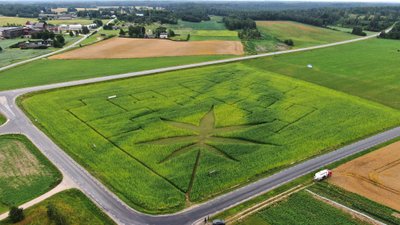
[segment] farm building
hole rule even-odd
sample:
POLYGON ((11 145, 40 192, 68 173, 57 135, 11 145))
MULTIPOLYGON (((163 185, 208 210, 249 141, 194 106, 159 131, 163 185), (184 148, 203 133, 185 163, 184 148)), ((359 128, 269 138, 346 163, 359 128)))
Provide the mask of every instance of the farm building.
POLYGON ((63 24, 59 26, 59 30, 62 31, 77 31, 82 30, 83 26, 80 24, 73 24, 71 25, 63 24))
POLYGON ((31 40, 24 42, 19 43, 19 45, 18 45, 20 49, 45 49, 52 46, 53 42, 53 40, 49 39, 47 40, 31 40))
POLYGON ((164 39, 168 39, 168 34, 166 33, 160 33, 159 38, 164 39))
POLYGON ((0 37, 10 39, 10 38, 14 38, 19 37, 23 35, 23 28, 21 27, 0 27, 0 37))

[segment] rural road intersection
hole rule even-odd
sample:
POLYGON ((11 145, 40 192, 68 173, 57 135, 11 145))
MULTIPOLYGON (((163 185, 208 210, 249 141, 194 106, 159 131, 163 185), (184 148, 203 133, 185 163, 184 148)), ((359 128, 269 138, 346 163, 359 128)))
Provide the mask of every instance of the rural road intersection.
POLYGON ((256 58, 298 52, 324 48, 368 39, 378 36, 374 35, 366 37, 319 46, 251 56, 185 65, 117 75, 89 79, 20 89, 0 92, 0 112, 8 118, 6 124, 0 126, 0 134, 22 134, 28 137, 62 173, 65 179, 70 180, 103 210, 119 224, 150 225, 188 225, 218 212, 236 205, 244 201, 264 193, 306 174, 314 171, 331 163, 375 146, 400 136, 400 126, 383 132, 333 151, 308 160, 288 168, 275 174, 208 201, 174 214, 155 216, 144 214, 133 209, 128 206, 77 163, 40 130, 36 127, 17 105, 15 100, 21 95, 33 92, 63 87, 73 86, 130 77, 150 75, 164 72, 198 67, 239 61, 256 58))

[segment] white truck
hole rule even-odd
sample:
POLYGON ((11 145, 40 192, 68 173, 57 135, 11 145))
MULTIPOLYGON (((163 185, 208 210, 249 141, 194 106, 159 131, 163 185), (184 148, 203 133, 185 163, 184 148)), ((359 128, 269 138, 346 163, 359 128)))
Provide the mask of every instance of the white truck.
POLYGON ((332 171, 327 169, 320 171, 315 174, 314 177, 314 181, 321 181, 327 178, 332 176, 332 171))

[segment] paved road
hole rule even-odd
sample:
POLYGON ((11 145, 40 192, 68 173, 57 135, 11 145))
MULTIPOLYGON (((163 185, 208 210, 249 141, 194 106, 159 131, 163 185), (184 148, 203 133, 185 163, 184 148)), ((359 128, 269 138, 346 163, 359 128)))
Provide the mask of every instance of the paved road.
POLYGON ((0 127, 0 134, 11 133, 20 133, 25 135, 59 168, 65 177, 74 181, 78 187, 109 215, 120 224, 129 224, 142 225, 146 224, 175 225, 181 225, 191 224, 197 220, 209 215, 233 206, 293 180, 303 175, 311 172, 333 162, 400 136, 400 127, 381 133, 357 142, 321 156, 311 159, 270 176, 199 205, 175 214, 160 216, 153 216, 144 214, 136 211, 128 207, 95 178, 88 173, 85 169, 78 164, 47 137, 44 133, 34 126, 24 113, 17 106, 15 101, 18 96, 31 92, 90 83, 129 77, 148 75, 163 72, 238 61, 261 57, 304 51, 328 47, 367 39, 372 37, 366 37, 357 39, 302 49, 273 53, 209 62, 151 70, 147 71, 123 74, 105 77, 34 87, 0 92, 0 111, 8 118, 8 122, 4 125, 0 127))
MULTIPOLYGON (((93 34, 93 32, 97 32, 101 30, 103 28, 101 27, 98 28, 89 34, 85 35, 81 38, 72 44, 55 51, 42 55, 32 58, 18 62, 5 66, 0 68, 0 72, 17 66, 28 63, 33 61, 51 56, 57 54, 75 47, 93 34)), ((113 19, 107 22, 107 24, 115 20, 113 19)))

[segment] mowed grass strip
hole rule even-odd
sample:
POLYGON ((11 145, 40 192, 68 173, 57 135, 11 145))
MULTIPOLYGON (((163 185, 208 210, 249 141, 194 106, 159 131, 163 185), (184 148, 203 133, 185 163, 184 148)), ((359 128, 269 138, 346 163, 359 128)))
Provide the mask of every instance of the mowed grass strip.
POLYGON ((60 182, 62 178, 60 173, 39 151, 26 137, 19 135, 4 135, 0 137, 0 197, 0 213, 7 211, 10 206, 19 205, 32 199, 48 191, 60 182))
POLYGON ((69 88, 26 96, 19 101, 33 120, 66 151, 130 205, 145 212, 156 213, 173 212, 195 203, 200 202, 249 182, 271 174, 285 167, 396 125, 400 124, 400 113, 388 107, 319 86, 247 65, 243 62, 165 73, 154 76, 141 77, 69 88))
POLYGON ((265 70, 304 80, 364 98, 378 102, 400 110, 400 67, 396 66, 400 64, 400 46, 398 41, 377 39, 373 39, 355 43, 317 50, 292 54, 246 61, 245 64, 265 70), (311 64, 313 68, 307 68, 307 64, 311 64))
POLYGON ((358 225, 365 224, 365 222, 358 220, 351 215, 326 203, 314 198, 315 197, 304 191, 292 195, 286 199, 272 205, 246 218, 239 222, 233 223, 237 225, 251 225, 255 224, 260 225, 268 225, 272 224, 276 225, 297 224, 302 225, 313 224, 328 225, 332 224, 351 225, 358 225))
POLYGON ((233 57, 228 55, 220 55, 216 56, 196 56, 174 57, 145 58, 139 59, 107 59, 85 60, 52 60, 44 59, 40 60, 1 72, 0 73, 0 90, 5 90, 56 83, 90 78, 95 77, 105 76, 138 71, 167 67, 194 63, 221 59, 233 57))
POLYGON ((190 41, 196 41, 215 40, 219 40, 236 41, 240 41, 237 31, 219 30, 196 30, 189 32, 191 36, 190 37, 190 41))
POLYGON ((49 219, 47 212, 47 208, 50 204, 58 211, 60 216, 66 220, 67 224, 82 225, 94 224, 99 225, 115 225, 115 223, 81 192, 75 189, 71 189, 59 193, 25 210, 25 219, 18 223, 12 223, 6 219, 0 223, 4 225, 12 224, 23 225, 32 225, 36 224, 45 225, 57 224, 55 222, 49 219))

